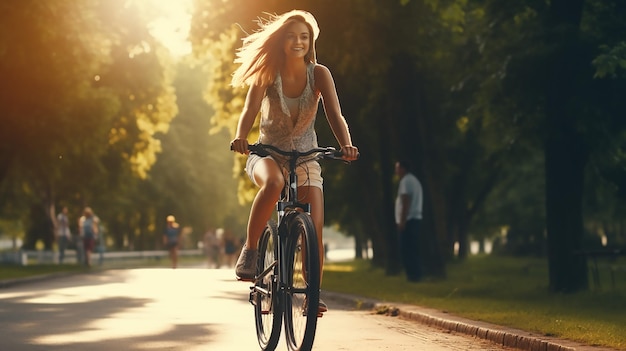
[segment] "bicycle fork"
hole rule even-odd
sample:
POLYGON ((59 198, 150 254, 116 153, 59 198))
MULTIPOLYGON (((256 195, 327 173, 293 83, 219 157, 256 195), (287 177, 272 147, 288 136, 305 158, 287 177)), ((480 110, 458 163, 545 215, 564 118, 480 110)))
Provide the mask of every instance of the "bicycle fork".
MULTIPOLYGON (((256 305, 259 296, 268 296, 273 306, 274 300, 272 294, 278 294, 281 299, 288 293, 292 292, 287 280, 288 270, 287 264, 285 264, 287 243, 289 235, 288 221, 284 221, 290 213, 302 211, 310 214, 311 206, 309 203, 302 203, 298 202, 297 187, 298 182, 295 170, 296 164, 296 159, 290 161, 289 183, 283 194, 285 196, 276 204, 277 220, 277 233, 274 245, 278 246, 275 252, 278 256, 268 267, 255 278, 254 285, 250 286, 249 300, 252 305, 256 305), (278 264, 278 274, 271 275, 271 281, 266 285, 261 283, 271 272, 275 270, 278 264)), ((270 311, 263 311, 265 313, 269 315, 270 311)))
MULTIPOLYGON (((276 245, 274 261, 265 268, 259 275, 255 277, 254 284, 250 287, 249 302, 256 307, 257 301, 260 301, 260 297, 265 296, 271 303, 270 308, 266 311, 261 311, 265 314, 269 314, 273 309, 274 299, 274 295, 282 296, 285 290, 285 283, 281 281, 281 277, 286 276, 286 273, 281 265, 285 257, 284 250, 286 238, 286 235, 281 234, 282 229, 279 229, 277 235, 273 237, 274 241, 273 245, 276 245), (276 275, 272 273, 276 271, 276 275)), ((279 213, 279 221, 282 221, 282 215, 279 213)))
MULTIPOLYGON (((283 220, 290 215, 284 212, 298 212, 292 208, 293 203, 285 201, 277 202, 278 216, 277 235, 274 237, 276 248, 275 254, 279 256, 255 278, 254 283, 250 288, 249 301, 252 305, 256 305, 260 296, 267 296, 272 303, 272 308, 275 301, 272 295, 277 294, 281 300, 287 294, 292 293, 292 288, 288 282, 288 277, 289 269, 287 261, 287 244, 289 233, 287 226, 289 221, 283 220), (267 280, 271 275, 271 281, 267 280), (276 271, 276 275, 271 273, 276 271)), ((267 315, 272 311, 262 311, 267 315)), ((301 207, 309 207, 307 206, 302 206, 298 209, 305 210, 301 207)))

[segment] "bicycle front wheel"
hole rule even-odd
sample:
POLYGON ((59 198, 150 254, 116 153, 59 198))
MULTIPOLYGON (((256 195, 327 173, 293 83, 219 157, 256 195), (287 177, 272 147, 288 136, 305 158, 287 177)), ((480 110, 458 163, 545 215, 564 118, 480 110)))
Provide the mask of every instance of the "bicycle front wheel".
POLYGON ((278 269, 277 264, 278 251, 277 240, 277 231, 276 224, 271 220, 259 240, 257 270, 255 282, 252 288, 250 299, 254 306, 257 338, 260 346, 263 351, 271 351, 275 349, 279 340, 282 317, 282 312, 277 285, 276 273, 278 269))
POLYGON ((315 336, 317 323, 320 285, 320 272, 319 251, 316 232, 310 215, 305 213, 296 213, 290 219, 288 228, 289 236, 286 244, 287 288, 284 295, 285 301, 285 329, 287 345, 290 350, 311 350, 315 336))

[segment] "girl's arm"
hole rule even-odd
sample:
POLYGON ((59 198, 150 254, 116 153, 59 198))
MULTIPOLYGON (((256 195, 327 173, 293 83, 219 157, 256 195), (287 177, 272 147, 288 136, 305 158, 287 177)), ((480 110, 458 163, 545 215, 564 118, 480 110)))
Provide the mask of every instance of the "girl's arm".
POLYGON ((320 91, 326 116, 332 131, 340 145, 346 160, 356 160, 358 153, 358 149, 353 146, 348 126, 344 117, 342 114, 337 93, 332 75, 329 69, 323 65, 317 64, 314 71, 316 89, 320 91))
POLYGON ((243 109, 238 122, 235 138, 231 143, 231 146, 234 151, 244 154, 249 154, 247 137, 259 112, 266 88, 258 85, 252 85, 248 91, 243 109))

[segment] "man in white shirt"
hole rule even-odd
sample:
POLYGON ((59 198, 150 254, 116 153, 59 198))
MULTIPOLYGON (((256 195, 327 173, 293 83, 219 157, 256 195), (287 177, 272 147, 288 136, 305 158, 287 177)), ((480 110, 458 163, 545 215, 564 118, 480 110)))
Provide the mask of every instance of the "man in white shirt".
POLYGON ((398 192, 395 203, 395 216, 399 237, 402 261, 407 279, 412 282, 416 282, 420 280, 422 276, 418 243, 419 227, 422 217, 423 195, 422 187, 419 181, 410 171, 410 164, 406 161, 402 160, 395 163, 395 168, 396 174, 400 179, 398 188, 398 192))

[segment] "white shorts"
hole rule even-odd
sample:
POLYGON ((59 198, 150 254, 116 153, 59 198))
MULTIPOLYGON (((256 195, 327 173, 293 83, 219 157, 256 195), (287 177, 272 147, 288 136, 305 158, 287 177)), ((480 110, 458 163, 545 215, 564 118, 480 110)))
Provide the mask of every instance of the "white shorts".
MULTIPOLYGON (((299 164, 296 168, 296 172, 298 179, 298 186, 313 186, 323 190, 323 179, 321 173, 321 167, 318 161, 312 160, 299 164)), ((255 181, 253 173, 254 172, 254 168, 258 161, 264 157, 251 153, 247 158, 245 170, 249 177, 255 185, 259 186, 255 181)), ((285 179, 288 180, 288 170, 287 165, 278 164, 282 169, 285 179)), ((271 156, 265 156, 274 160, 276 160, 271 156)))

